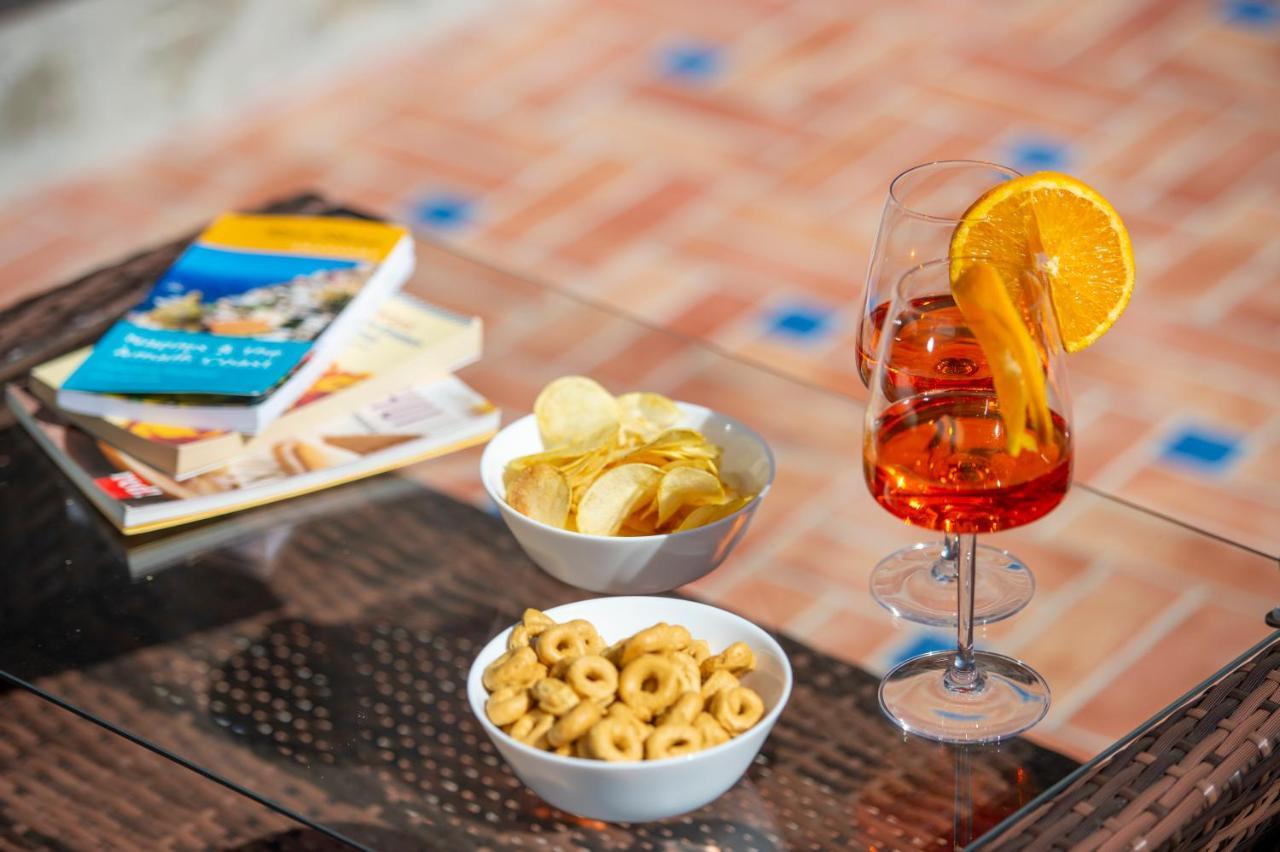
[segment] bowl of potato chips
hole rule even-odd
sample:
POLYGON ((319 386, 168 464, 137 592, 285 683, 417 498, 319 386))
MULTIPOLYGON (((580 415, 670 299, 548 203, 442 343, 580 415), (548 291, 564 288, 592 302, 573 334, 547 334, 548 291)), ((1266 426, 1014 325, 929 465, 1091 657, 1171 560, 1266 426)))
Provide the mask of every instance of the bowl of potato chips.
POLYGON ((674 589, 706 575, 721 564, 742 537, 774 480, 775 462, 766 441, 739 421, 704 407, 645 392, 615 396, 590 378, 571 376, 552 381, 538 396, 533 414, 509 424, 490 441, 481 460, 482 483, 518 542, 539 567, 562 581, 590 591, 612 594, 650 594, 674 589))

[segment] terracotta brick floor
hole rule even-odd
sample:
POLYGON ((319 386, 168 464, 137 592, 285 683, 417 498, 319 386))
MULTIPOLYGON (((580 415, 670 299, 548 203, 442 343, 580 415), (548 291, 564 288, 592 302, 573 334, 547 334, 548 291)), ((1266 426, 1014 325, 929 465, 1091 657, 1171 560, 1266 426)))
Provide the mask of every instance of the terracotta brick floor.
MULTIPOLYGON (((1280 240, 1280 8, 1261 0, 1085 0, 1069 4, 863 4, 769 0, 559 0, 518 4, 456 26, 406 55, 378 59, 358 76, 178 137, 133 159, 14 200, 0 214, 0 305, 14 302, 94 264, 193 228, 216 212, 311 187, 411 222, 449 245, 858 398, 852 349, 864 272, 887 182, 901 169, 934 158, 976 158, 1073 172, 1111 198, 1131 227, 1139 268, 1138 293, 1112 334, 1071 361, 1082 482, 1256 549, 1273 563, 1280 551, 1280 240)), ((1017 547, 1032 552, 1051 536, 1070 537, 1041 561, 1041 612, 1109 623, 1120 612, 1143 612, 1169 633, 1210 642, 1209 656, 1223 662, 1260 631, 1260 611, 1280 590, 1252 566, 1195 562, 1197 538, 1117 531, 1097 498, 1082 499, 1054 525, 1016 538, 1017 547), (1116 597, 1087 597, 1102 570, 1116 597)), ((876 557, 852 532, 867 519, 835 513, 810 537, 754 548, 698 589, 742 606, 766 596, 786 610, 785 627, 853 660, 885 662, 893 650, 846 616, 873 617, 864 577, 876 557)), ((1156 708, 1108 708, 1105 693, 1060 650, 1065 635, 1021 620, 992 630, 1069 682, 1062 716, 1046 733, 1069 750, 1086 753, 1120 724, 1156 708)), ((1088 641, 1114 645, 1119 677, 1154 651, 1118 630, 1101 629, 1088 641)), ((569 324, 532 333, 525 345, 543 359, 575 345, 583 331, 569 324)), ((600 376, 618 387, 654 378, 635 353, 600 362, 600 376)), ((693 375, 681 395, 712 404, 751 390, 700 385, 693 375)), ((821 493, 830 472, 800 464, 785 487, 821 493)), ((655 334, 633 344, 660 361, 671 341, 655 334)))
MULTIPOLYGON (((508 420, 524 414, 541 384, 570 370, 602 377, 616 389, 642 386, 706 404, 752 424, 769 442, 779 462, 778 478, 739 548, 720 569, 686 589, 878 672, 912 653, 946 646, 948 633, 891 620, 866 594, 868 573, 880 556, 923 537, 873 505, 857 462, 857 433, 863 410, 857 400, 763 370, 606 310, 599 309, 424 244, 411 291, 451 308, 480 312, 486 327, 486 357, 462 375, 501 406, 508 420)), ((1022 657, 1046 670, 1055 694, 1050 714, 1031 735, 1082 759, 1092 756, 1269 632, 1261 616, 1280 592, 1276 560, 1076 488, 1050 516, 1024 528, 986 538, 1024 558, 1038 578, 1035 599, 1017 617, 979 631, 979 645, 1022 657)), ((492 511, 476 476, 479 448, 409 468, 405 474, 492 511)))

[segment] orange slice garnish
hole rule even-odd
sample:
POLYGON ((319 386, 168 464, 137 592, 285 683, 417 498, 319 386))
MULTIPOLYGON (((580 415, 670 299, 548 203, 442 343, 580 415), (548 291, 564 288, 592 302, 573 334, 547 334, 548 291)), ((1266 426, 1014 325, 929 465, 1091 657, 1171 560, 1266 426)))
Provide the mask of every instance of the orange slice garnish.
POLYGON ((1130 300, 1136 279, 1132 245, 1125 226, 1113 207, 1098 193, 1075 178, 1060 173, 1040 172, 1008 181, 986 192, 966 211, 951 240, 952 278, 955 282, 968 266, 968 258, 984 259, 995 266, 1018 300, 1023 274, 1030 262, 1047 279, 1064 347, 1069 353, 1082 350, 1097 340, 1116 322, 1130 300))
POLYGON ((1048 405, 1044 365, 1040 352, 996 267, 986 262, 969 263, 952 284, 952 296, 988 360, 1001 417, 1005 426, 1008 452, 1015 457, 1024 449, 1033 451, 1053 440, 1053 426, 1048 405))

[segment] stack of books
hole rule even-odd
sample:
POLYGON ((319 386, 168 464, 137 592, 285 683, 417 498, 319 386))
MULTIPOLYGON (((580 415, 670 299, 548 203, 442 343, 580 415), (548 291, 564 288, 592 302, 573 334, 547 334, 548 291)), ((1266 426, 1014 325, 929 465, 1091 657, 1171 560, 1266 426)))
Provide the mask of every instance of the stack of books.
POLYGON ((214 517, 365 477, 483 442, 498 428, 498 410, 451 373, 479 358, 482 347, 481 321, 432 306, 399 291, 414 268, 413 242, 404 227, 350 218, 225 214, 204 231, 131 310, 92 346, 35 367, 24 386, 7 387, 5 400, 18 419, 74 483, 125 534, 141 533, 214 517))

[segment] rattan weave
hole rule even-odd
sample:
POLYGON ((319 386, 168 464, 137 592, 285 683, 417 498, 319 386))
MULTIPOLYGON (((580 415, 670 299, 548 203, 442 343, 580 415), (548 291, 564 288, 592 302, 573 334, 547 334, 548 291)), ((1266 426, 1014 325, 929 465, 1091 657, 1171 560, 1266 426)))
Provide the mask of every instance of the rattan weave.
POLYGON ((242 796, 176 766, 164 758, 128 744, 115 735, 91 723, 52 709, 38 697, 21 691, 0 692, 0 850, 57 850, 136 849, 198 850, 233 848, 296 831, 296 823, 242 796))
POLYGON ((1004 850, 1043 849, 1065 850, 1196 849, 1230 850, 1249 846, 1280 818, 1280 757, 1276 748, 1280 730, 1280 637, 1279 633, 1249 659, 1200 694, 1169 713, 1165 719, 1075 781, 1054 798, 1017 822, 1011 830, 992 843, 990 848, 1004 850))

